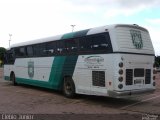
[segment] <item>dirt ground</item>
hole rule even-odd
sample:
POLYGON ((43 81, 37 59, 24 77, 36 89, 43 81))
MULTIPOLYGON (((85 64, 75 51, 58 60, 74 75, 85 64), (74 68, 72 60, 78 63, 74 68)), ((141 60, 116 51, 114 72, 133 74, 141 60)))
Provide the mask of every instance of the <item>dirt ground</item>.
POLYGON ((66 120, 77 119, 81 120, 84 119, 92 120, 90 119, 103 120, 111 119, 118 120, 128 119, 133 120, 160 120, 160 74, 157 74, 156 79, 156 86, 157 88, 154 94, 147 95, 143 95, 128 99, 118 99, 105 97, 95 96, 78 95, 75 99, 69 99, 64 97, 61 92, 45 89, 24 85, 17 86, 13 86, 11 82, 5 81, 3 79, 3 69, 0 68, 0 120, 10 117, 11 114, 15 116, 11 116, 16 119, 20 119, 21 115, 33 115, 33 120, 39 119, 42 120, 48 119, 49 120, 58 120, 62 119, 66 120))

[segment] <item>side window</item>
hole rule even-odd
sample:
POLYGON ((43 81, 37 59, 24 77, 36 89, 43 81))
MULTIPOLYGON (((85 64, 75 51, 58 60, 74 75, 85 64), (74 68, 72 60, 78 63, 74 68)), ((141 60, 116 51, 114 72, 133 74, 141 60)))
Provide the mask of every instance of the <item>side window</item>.
POLYGON ((16 57, 20 56, 20 49, 19 48, 15 48, 15 55, 16 57))
POLYGON ((85 37, 81 37, 83 38, 79 38, 79 51, 84 53, 87 52, 92 51, 92 38, 91 40, 88 36, 87 38, 85 37))
POLYGON ((10 50, 6 52, 4 56, 4 63, 7 64, 14 64, 15 59, 14 55, 13 50, 10 50))
POLYGON ((46 47, 45 52, 46 55, 55 55, 57 53, 56 46, 56 41, 52 42, 50 42, 46 43, 46 47))
POLYGON ((26 54, 25 47, 21 47, 20 50, 20 56, 25 56, 26 54))
POLYGON ((33 47, 31 46, 27 46, 27 56, 30 56, 28 57, 33 56, 33 47))
POLYGON ((77 39, 71 39, 63 41, 65 42, 65 45, 66 53, 69 54, 77 53, 78 49, 78 44, 76 40, 77 39))
POLYGON ((109 32, 108 32, 106 33, 105 34, 105 38, 107 42, 108 46, 107 47, 107 52, 110 53, 108 52, 113 52, 113 50, 110 37, 109 32))
POLYGON ((79 50, 80 54, 84 54, 88 53, 92 54, 103 53, 105 52, 108 53, 113 51, 112 48, 110 37, 108 32, 99 34, 91 35, 85 37, 79 38, 79 50))
POLYGON ((66 53, 65 44, 64 46, 64 41, 57 41, 57 53, 61 55, 61 54, 65 54, 66 53))
POLYGON ((25 57, 26 53, 25 47, 18 47, 20 48, 15 48, 15 55, 18 57, 25 57))
POLYGON ((98 51, 100 50, 101 52, 102 50, 106 51, 109 44, 107 42, 105 35, 96 35, 91 38, 92 40, 92 49, 98 51))
POLYGON ((46 55, 45 52, 45 44, 36 44, 38 45, 34 45, 33 48, 34 55, 39 57, 42 56, 46 55))

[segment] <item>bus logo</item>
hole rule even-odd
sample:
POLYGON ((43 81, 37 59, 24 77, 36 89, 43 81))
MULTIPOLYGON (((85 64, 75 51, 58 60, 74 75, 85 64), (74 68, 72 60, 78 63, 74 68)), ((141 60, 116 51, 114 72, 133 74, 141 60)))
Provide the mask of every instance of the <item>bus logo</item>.
POLYGON ((134 30, 130 30, 130 32, 132 39, 133 44, 136 48, 137 49, 141 49, 143 47, 143 43, 141 35, 141 32, 139 31, 134 30))
POLYGON ((104 62, 104 58, 103 58, 99 56, 90 56, 86 58, 85 59, 84 61, 89 64, 99 64, 103 62, 104 62))
POLYGON ((34 74, 34 62, 33 61, 29 61, 28 64, 28 74, 30 78, 33 78, 34 74))

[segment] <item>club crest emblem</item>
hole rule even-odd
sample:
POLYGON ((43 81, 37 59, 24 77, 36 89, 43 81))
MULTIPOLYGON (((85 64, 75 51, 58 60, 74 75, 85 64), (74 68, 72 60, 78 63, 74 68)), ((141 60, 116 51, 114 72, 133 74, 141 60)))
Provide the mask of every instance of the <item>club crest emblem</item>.
POLYGON ((132 40, 133 45, 137 48, 135 49, 142 49, 143 47, 143 43, 141 33, 140 31, 132 30, 130 30, 130 32, 132 40))
POLYGON ((34 74, 34 62, 33 61, 29 61, 28 64, 28 74, 30 78, 33 78, 34 74))

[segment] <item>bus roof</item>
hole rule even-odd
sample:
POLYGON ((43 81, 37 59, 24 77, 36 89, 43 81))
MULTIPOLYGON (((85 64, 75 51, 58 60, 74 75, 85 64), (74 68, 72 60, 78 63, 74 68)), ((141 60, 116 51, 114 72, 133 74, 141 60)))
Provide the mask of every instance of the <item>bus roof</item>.
MULTIPOLYGON (((109 29, 112 29, 118 27, 128 27, 137 28, 142 30, 148 32, 147 29, 144 28, 135 24, 114 24, 110 25, 102 26, 100 27, 90 28, 88 31, 89 34, 86 35, 94 34, 104 32, 109 29)), ((43 38, 37 39, 24 42, 11 45, 10 49, 11 48, 18 47, 22 46, 25 46, 35 44, 47 42, 58 40, 60 40, 62 38, 63 34, 61 35, 54 36, 43 38)), ((76 33, 81 33, 83 30, 79 31, 72 32, 73 34, 76 33)), ((72 33, 68 33, 66 34, 70 34, 72 33)))

